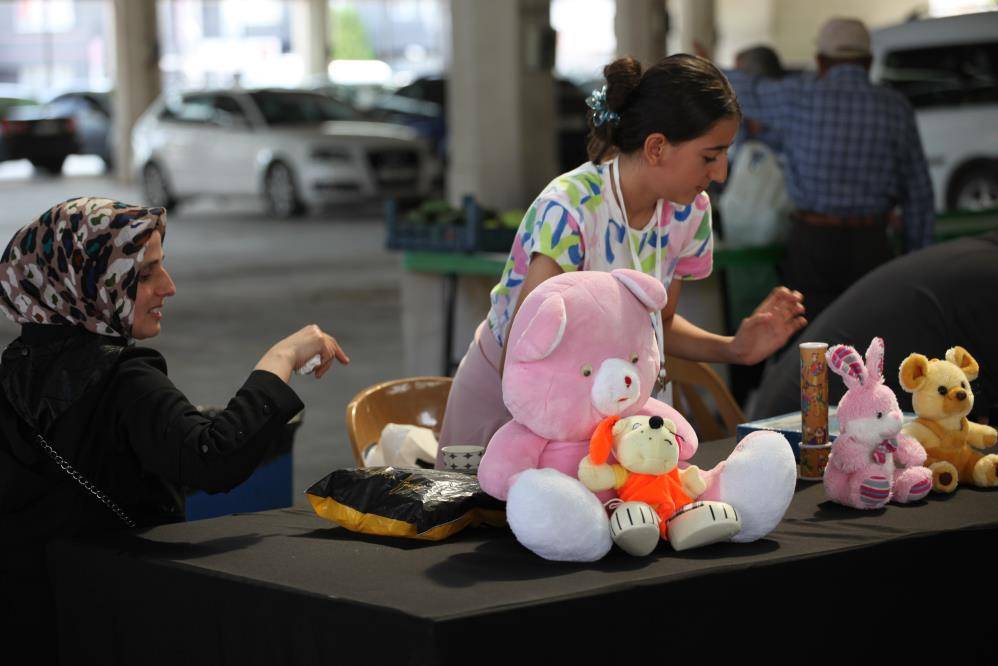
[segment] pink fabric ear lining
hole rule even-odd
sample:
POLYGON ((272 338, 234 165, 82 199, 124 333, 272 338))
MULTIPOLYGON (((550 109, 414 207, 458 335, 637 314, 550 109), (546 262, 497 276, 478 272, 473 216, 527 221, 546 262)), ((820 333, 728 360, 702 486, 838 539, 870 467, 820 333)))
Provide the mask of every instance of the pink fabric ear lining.
POLYGON ((882 382, 883 378, 885 347, 883 339, 879 337, 874 337, 866 352, 865 359, 865 366, 867 371, 867 375, 875 382, 882 382))
POLYGON ((559 295, 553 295, 544 301, 512 348, 513 357, 515 361, 529 362, 542 360, 551 354, 561 342, 567 325, 567 315, 563 298, 559 295))
POLYGON ((867 371, 863 359, 855 349, 846 345, 837 345, 826 351, 826 359, 829 367, 834 372, 842 376, 848 386, 860 386, 866 381, 867 371))
POLYGON ((615 278, 629 290, 642 304, 650 312, 656 312, 662 310, 668 302, 668 295, 663 285, 657 280, 641 272, 629 269, 616 269, 610 273, 615 278))

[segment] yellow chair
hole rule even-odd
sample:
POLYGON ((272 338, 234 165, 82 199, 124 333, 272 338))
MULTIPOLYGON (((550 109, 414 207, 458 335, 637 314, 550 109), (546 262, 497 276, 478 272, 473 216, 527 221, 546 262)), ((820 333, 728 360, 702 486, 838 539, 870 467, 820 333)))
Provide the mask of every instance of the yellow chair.
POLYGON ((688 419, 702 442, 736 436, 737 425, 746 421, 744 414, 724 383, 714 370, 705 363, 667 357, 665 364, 667 379, 673 385, 673 399, 676 409, 688 419), (704 394, 710 397, 711 406, 704 398, 704 394))
POLYGON ((364 467, 364 453, 372 445, 379 441, 382 430, 389 423, 416 425, 432 429, 438 436, 452 381, 449 377, 423 376, 393 380, 374 385, 364 389, 354 396, 346 408, 346 426, 356 463, 360 467, 364 467))

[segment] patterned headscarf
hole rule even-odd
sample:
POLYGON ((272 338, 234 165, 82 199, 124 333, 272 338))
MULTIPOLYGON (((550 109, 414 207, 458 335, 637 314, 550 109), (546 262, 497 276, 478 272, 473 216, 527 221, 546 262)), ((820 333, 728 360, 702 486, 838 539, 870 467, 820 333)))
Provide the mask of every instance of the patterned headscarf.
POLYGON ((166 209, 134 206, 107 199, 85 197, 70 200, 53 207, 17 232, 0 258, 0 309, 15 322, 76 326, 98 334, 131 339, 139 266, 144 259, 145 246, 153 232, 158 230, 165 237, 166 209))

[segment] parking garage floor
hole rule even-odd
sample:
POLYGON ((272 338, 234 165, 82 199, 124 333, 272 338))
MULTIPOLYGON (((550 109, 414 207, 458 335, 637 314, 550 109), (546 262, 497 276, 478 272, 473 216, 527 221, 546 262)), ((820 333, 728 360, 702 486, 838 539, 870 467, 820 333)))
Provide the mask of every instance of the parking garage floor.
MULTIPOLYGON (((149 344, 165 355, 172 380, 197 404, 226 403, 270 345, 307 323, 317 323, 336 337, 352 359, 349 367, 339 367, 322 379, 296 377, 291 382, 307 407, 295 441, 294 484, 296 503, 305 504, 304 490, 331 470, 354 464, 343 424, 346 404, 359 389, 402 374, 403 363, 399 312, 399 258, 383 248, 383 227, 378 206, 333 210, 290 221, 269 219, 258 201, 196 201, 169 213, 165 261, 179 292, 164 306, 163 333, 149 344)), ((100 166, 82 160, 68 163, 63 177, 45 178, 33 174, 28 163, 0 164, 0 236, 5 244, 17 229, 58 201, 82 195, 107 196, 133 203, 141 202, 138 190, 100 174, 100 166)), ((17 326, 0 316, 0 340, 4 345, 18 334, 17 326)))

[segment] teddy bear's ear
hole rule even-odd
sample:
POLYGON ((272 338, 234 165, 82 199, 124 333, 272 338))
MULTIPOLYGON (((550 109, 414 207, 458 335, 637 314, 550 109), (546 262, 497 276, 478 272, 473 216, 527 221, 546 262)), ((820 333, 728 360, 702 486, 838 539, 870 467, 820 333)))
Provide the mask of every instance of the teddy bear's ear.
POLYGON ((883 380, 885 347, 883 339, 879 337, 875 337, 871 342, 865 354, 865 363, 868 375, 873 381, 878 382, 883 380))
POLYGON ((550 355, 559 345, 563 337, 567 323, 567 314, 563 298, 556 293, 546 299, 535 314, 511 349, 513 360, 523 362, 529 362, 541 360, 550 355))
POLYGON ((961 369, 967 377, 968 381, 973 381, 978 377, 979 371, 979 366, 975 359, 963 347, 956 346, 947 350, 945 356, 946 360, 952 363, 961 369))
POLYGON ((928 359, 924 355, 913 353, 908 356, 901 364, 899 372, 899 381, 901 386, 906 392, 913 393, 921 389, 927 381, 929 363, 928 359))
POLYGON ((660 281, 641 272, 629 269, 617 269, 612 271, 611 275, 624 285, 650 312, 656 312, 662 310, 667 305, 668 297, 665 288, 660 281))
POLYGON ((846 345, 835 345, 826 351, 826 360, 829 368, 834 372, 842 376, 848 389, 854 388, 865 384, 868 376, 867 369, 863 359, 853 347, 846 345))

